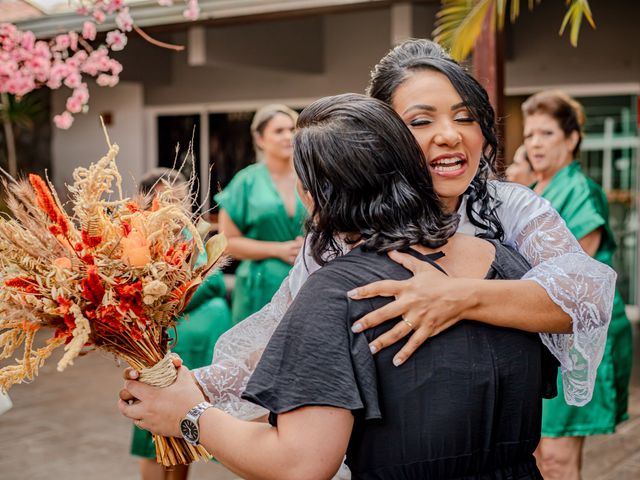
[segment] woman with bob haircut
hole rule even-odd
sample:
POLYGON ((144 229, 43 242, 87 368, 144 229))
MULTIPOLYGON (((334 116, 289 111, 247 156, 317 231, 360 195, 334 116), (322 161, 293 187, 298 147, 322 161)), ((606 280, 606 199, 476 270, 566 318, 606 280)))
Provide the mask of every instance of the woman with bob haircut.
MULTIPOLYGON (((371 351, 378 352, 406 337, 407 341, 392 359, 399 366, 423 343, 463 319, 536 332, 559 363, 565 400, 570 404, 580 406, 589 402, 593 393, 597 369, 604 350, 615 288, 616 272, 585 253, 553 207, 524 186, 494 180, 497 144, 494 113, 485 90, 466 70, 448 56, 440 46, 429 40, 420 39, 405 41, 390 51, 372 70, 368 94, 391 106, 401 117, 420 145, 433 179, 433 186, 445 209, 460 214, 458 232, 497 240, 516 249, 533 266, 521 280, 495 282, 448 277, 410 255, 392 251, 388 254, 414 274, 406 280, 375 283, 352 292, 353 298, 394 297, 394 301, 367 315, 353 325, 356 332, 374 327, 399 316, 405 319, 371 342, 371 351)), ((270 303, 219 338, 211 365, 194 371, 194 376, 211 403, 239 418, 257 418, 265 411, 240 398, 270 337, 302 285, 320 265, 309 255, 300 255, 290 273, 270 303)))
MULTIPOLYGON (((552 378, 546 376, 543 363, 544 348, 537 334, 463 320, 423 345, 397 369, 391 363, 399 344, 373 357, 368 342, 393 326, 388 322, 363 334, 353 333, 352 324, 370 311, 387 305, 392 299, 351 300, 347 292, 373 281, 407 279, 411 273, 385 254, 399 249, 452 277, 507 280, 521 277, 530 267, 520 255, 500 243, 457 233, 458 214, 446 211, 434 189, 422 151, 407 128, 388 105, 362 95, 348 94, 318 100, 302 111, 294 144, 294 164, 300 180, 299 190, 311 215, 307 223, 310 255, 323 267, 309 277, 274 333, 244 393, 243 397, 269 410, 271 424, 243 421, 205 403, 199 419, 199 442, 223 464, 244 478, 325 480, 336 474, 344 456, 354 479, 488 479, 492 478, 541 479, 532 453, 539 441, 542 391, 552 378)), ((174 386, 158 388, 127 380, 126 391, 138 400, 133 405, 120 400, 120 410, 138 425, 164 435, 180 436, 180 416, 206 399, 183 366, 174 386), (149 421, 151 411, 160 415, 149 421)))

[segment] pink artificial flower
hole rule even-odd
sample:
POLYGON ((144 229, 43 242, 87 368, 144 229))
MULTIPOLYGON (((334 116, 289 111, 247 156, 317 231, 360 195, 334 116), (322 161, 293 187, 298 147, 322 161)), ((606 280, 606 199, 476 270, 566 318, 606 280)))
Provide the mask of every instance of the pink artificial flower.
POLYGON ((66 104, 66 108, 69 112, 74 113, 79 113, 82 109, 83 105, 78 98, 72 96, 67 99, 66 104))
POLYGON ((78 8, 77 7, 76 12, 77 14, 83 16, 88 16, 90 13, 89 8, 86 6, 82 6, 78 8))
POLYGON ((199 3, 198 5, 198 0, 187 0, 187 8, 183 12, 183 16, 187 19, 193 21, 197 20, 199 16, 200 12, 199 3))
POLYGON ((93 18, 95 19, 96 23, 101 24, 104 22, 106 17, 104 12, 100 9, 96 8, 93 13, 93 18))
POLYGON ((117 85, 120 79, 116 76, 104 74, 101 74, 97 77, 96 82, 97 84, 102 87, 113 87, 117 85))
POLYGON ((83 63, 87 60, 88 56, 87 52, 84 50, 80 50, 71 57, 66 60, 66 63, 69 67, 77 70, 83 63))
POLYGON ((76 71, 74 71, 74 72, 67 76, 64 81, 64 84, 68 87, 72 89, 78 88, 81 84, 81 74, 76 71))
POLYGON ((86 83, 82 83, 79 87, 75 89, 72 95, 73 97, 78 99, 82 104, 86 104, 88 102, 89 98, 89 93, 88 88, 86 83))
POLYGON ((124 5, 124 0, 106 0, 105 3, 105 10, 110 14, 116 13, 115 12, 123 9, 124 5))
POLYGON ((18 70, 18 66, 16 62, 11 60, 6 60, 8 61, 0 61, 0 77, 10 77, 18 70))
POLYGON ((55 50, 63 51, 68 49, 70 45, 70 39, 68 34, 62 34, 55 37, 55 50))
POLYGON ((110 68, 112 75, 117 76, 122 72, 123 68, 122 64, 119 62, 115 60, 111 59, 109 62, 110 68))
POLYGON ((110 47, 112 51, 118 51, 123 50, 127 43, 127 39, 126 35, 118 30, 114 30, 107 33, 106 42, 110 47))
POLYGON ((126 7, 117 15, 115 20, 116 24, 120 30, 124 32, 128 32, 132 30, 133 26, 133 20, 129 13, 129 9, 130 8, 126 7))
POLYGON ((78 35, 76 32, 72 31, 68 33, 68 34, 70 45, 70 49, 73 51, 77 51, 78 47, 78 35))
POLYGON ((91 41, 95 40, 96 34, 96 27, 94 23, 90 21, 85 21, 83 25, 82 36, 85 40, 91 41))
POLYGON ((36 39, 35 35, 30 31, 28 31, 23 34, 21 41, 21 45, 25 50, 30 51, 34 50, 36 39))
POLYGON ((61 114, 54 116, 53 120, 57 128, 63 129, 65 130, 70 128, 72 124, 74 119, 70 112, 66 111, 61 114))
POLYGON ((52 55, 48 45, 47 42, 43 41, 37 41, 35 45, 34 52, 33 52, 35 56, 46 59, 50 59, 52 55))

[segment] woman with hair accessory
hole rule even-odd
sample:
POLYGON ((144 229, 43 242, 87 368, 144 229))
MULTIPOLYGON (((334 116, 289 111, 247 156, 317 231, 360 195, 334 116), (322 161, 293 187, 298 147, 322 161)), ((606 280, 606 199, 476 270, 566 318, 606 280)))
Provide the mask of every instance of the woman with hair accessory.
MULTIPOLYGON (((354 298, 383 296, 396 298, 392 303, 370 313, 354 324, 355 330, 364 330, 400 316, 409 322, 400 321, 390 330, 370 343, 371 350, 376 353, 408 336, 408 340, 393 358, 399 366, 423 343, 458 322, 462 318, 540 333, 541 339, 559 363, 565 399, 571 405, 584 405, 591 399, 597 369, 604 350, 612 306, 616 276, 613 269, 586 255, 559 215, 548 202, 522 186, 491 179, 497 144, 494 113, 486 92, 469 73, 449 57, 440 46, 428 40, 408 40, 391 50, 373 69, 369 90, 370 95, 387 103, 401 116, 423 150, 436 192, 446 207, 460 214, 459 232, 500 240, 518 250, 533 267, 521 280, 498 282, 448 278, 417 259, 398 252, 389 252, 390 256, 415 274, 408 280, 375 283, 353 292, 354 298), (453 99, 442 97, 443 89, 456 92, 453 99)), ((298 291, 318 265, 309 254, 299 256, 292 270, 269 304, 220 338, 211 365, 194 371, 195 378, 211 403, 240 418, 255 418, 265 412, 240 397, 268 341, 298 291)))
MULTIPOLYGON (((609 223, 609 211, 607 198, 601 187, 583 173, 577 159, 582 139, 582 128, 585 119, 581 105, 562 91, 544 91, 532 96, 523 103, 524 125, 524 140, 528 156, 539 179, 532 188, 555 207, 586 252, 597 260, 611 267, 616 244, 609 223)), ((545 478, 568 480, 580 478, 584 440, 586 436, 613 433, 617 425, 628 418, 627 412, 632 354, 632 339, 630 323, 626 316, 624 301, 616 291, 603 359, 599 367, 592 399, 586 406, 579 408, 567 404, 561 396, 544 402, 542 434, 543 438, 536 454, 545 478)), ((563 384, 557 384, 561 391, 563 384)))
MULTIPOLYGON (((545 384, 556 379, 544 371, 543 355, 548 355, 537 334, 463 320, 422 346, 397 370, 390 361, 399 345, 373 357, 367 342, 393 326, 389 324, 359 335, 351 330, 353 322, 373 309, 389 304, 390 299, 351 301, 346 292, 374 280, 404 280, 411 274, 383 253, 399 249, 453 278, 512 279, 521 277, 530 267, 519 254, 495 240, 489 241, 457 233, 458 215, 443 204, 435 193, 422 151, 407 128, 388 105, 363 95, 348 94, 318 100, 301 112, 294 144, 294 166, 300 179, 299 190, 309 210, 309 253, 323 268, 311 275, 274 333, 243 396, 269 410, 271 426, 237 419, 207 403, 185 368, 180 368, 176 384, 166 388, 156 388, 128 380, 123 398, 136 397, 136 403, 119 402, 121 411, 144 428, 174 436, 180 435, 180 426, 192 425, 182 433, 200 443, 226 466, 244 478, 269 479, 328 479, 336 473, 345 454, 353 479, 487 479, 492 478, 541 479, 532 454, 539 440, 541 397, 545 384), (188 414, 181 424, 177 417, 196 405, 193 421, 188 414)), ((453 89, 439 92, 446 97, 456 94, 453 89)))
POLYGON ((305 210, 295 190, 296 177, 292 161, 292 139, 297 113, 284 105, 266 105, 255 113, 251 126, 258 161, 238 172, 224 190, 214 197, 220 206, 219 229, 228 239, 227 254, 241 261, 235 273, 235 285, 232 294, 232 317, 234 325, 262 308, 272 297, 286 277, 302 245, 302 227, 305 216, 305 210))

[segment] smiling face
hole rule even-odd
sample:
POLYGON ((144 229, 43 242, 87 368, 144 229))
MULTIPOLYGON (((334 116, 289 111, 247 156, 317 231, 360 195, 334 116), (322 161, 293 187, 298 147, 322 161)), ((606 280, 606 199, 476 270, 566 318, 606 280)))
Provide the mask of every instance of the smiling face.
POLYGON ((289 116, 283 113, 276 113, 267 123, 261 133, 256 133, 256 146, 263 152, 265 159, 289 160, 292 156, 293 150, 292 142, 295 124, 293 119, 289 116))
POLYGON ((432 177, 435 190, 447 210, 455 211, 459 203, 459 198, 467 189, 477 172, 485 139, 479 126, 458 93, 444 74, 430 70, 414 71, 395 91, 392 100, 392 106, 409 128, 423 151, 432 177))
POLYGON ((545 179, 549 179, 573 160, 573 151, 576 146, 579 136, 578 132, 574 131, 567 137, 555 118, 546 113, 536 112, 524 117, 524 143, 528 157, 536 173, 545 179))

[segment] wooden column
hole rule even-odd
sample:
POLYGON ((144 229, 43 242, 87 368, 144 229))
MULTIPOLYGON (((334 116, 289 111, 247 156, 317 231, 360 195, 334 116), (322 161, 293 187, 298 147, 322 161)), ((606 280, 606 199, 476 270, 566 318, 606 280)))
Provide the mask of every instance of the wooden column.
POLYGON ((504 106, 504 56, 503 33, 498 31, 493 32, 490 26, 492 13, 486 18, 480 35, 475 45, 473 53, 473 72, 475 77, 483 86, 487 90, 492 105, 496 113, 497 129, 499 142, 498 161, 501 166, 503 164, 504 130, 503 126, 504 106))

